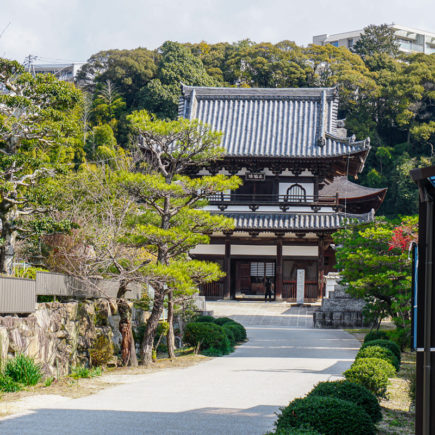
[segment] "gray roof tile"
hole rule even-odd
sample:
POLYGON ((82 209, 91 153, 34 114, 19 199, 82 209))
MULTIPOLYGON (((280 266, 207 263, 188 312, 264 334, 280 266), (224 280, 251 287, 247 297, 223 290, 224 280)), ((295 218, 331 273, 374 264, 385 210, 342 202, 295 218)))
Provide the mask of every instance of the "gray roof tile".
POLYGON ((179 111, 180 116, 199 120, 210 125, 213 129, 224 133, 222 144, 229 156, 276 157, 327 157, 351 154, 369 149, 369 141, 356 142, 336 136, 338 102, 335 88, 256 89, 252 88, 216 88, 183 86, 183 96, 181 97, 179 111))
POLYGON ((248 231, 252 230, 275 231, 306 231, 329 230, 335 230, 344 226, 346 220, 351 219, 355 219, 362 222, 367 222, 373 220, 374 213, 370 212, 362 215, 339 213, 261 213, 256 213, 220 213, 235 220, 234 221, 236 230, 244 230, 248 231))

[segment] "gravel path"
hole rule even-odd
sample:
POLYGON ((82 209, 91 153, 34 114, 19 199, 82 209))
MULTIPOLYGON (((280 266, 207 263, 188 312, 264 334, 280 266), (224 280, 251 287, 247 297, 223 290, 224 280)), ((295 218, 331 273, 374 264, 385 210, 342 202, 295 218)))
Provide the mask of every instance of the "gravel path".
POLYGON ((262 434, 272 429, 276 411, 291 400, 307 393, 317 382, 337 377, 350 366, 359 346, 358 342, 348 334, 340 330, 313 330, 311 309, 293 308, 284 303, 236 302, 215 302, 207 305, 218 316, 230 316, 247 326, 249 341, 240 347, 231 355, 206 361, 191 367, 135 376, 136 381, 106 389, 94 395, 78 399, 67 399, 24 415, 10 417, 0 422, 0 434, 181 434, 262 434))

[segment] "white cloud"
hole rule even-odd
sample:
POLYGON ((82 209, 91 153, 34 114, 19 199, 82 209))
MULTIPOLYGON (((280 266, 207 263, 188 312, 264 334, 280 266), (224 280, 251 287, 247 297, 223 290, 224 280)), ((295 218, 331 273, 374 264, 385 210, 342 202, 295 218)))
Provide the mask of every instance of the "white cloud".
POLYGON ((432 19, 435 14, 435 3, 431 0, 416 0, 411 3, 407 0, 329 0, 307 0, 303 2, 291 0, 146 0, 58 0, 2 0, 0 21, 0 33, 10 20, 11 25, 0 39, 0 55, 21 60, 28 54, 38 55, 45 59, 85 60, 92 54, 103 49, 145 47, 156 48, 166 40, 198 42, 204 40, 211 42, 225 41, 232 42, 247 38, 257 41, 276 41, 288 39, 307 45, 314 34, 333 33, 361 28, 370 23, 394 22, 399 24, 435 31, 432 19))

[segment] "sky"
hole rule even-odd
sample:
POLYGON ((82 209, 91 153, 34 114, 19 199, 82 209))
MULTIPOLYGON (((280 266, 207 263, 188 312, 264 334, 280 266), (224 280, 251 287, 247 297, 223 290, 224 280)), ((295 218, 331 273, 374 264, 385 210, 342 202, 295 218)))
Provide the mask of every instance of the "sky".
POLYGON ((359 29, 369 24, 393 23, 435 32, 435 0, 207 0, 15 0, 0 0, 0 56, 22 62, 27 55, 39 56, 35 63, 84 62, 93 54, 106 49, 129 49, 139 47, 154 49, 167 40, 183 42, 234 42, 248 38, 256 42, 290 40, 305 46, 312 41, 312 36, 325 33, 331 34, 359 29))

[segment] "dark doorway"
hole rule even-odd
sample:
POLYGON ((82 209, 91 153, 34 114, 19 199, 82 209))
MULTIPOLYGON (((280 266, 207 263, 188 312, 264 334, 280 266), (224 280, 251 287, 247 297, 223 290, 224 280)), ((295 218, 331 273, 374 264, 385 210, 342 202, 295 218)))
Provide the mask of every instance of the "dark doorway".
POLYGON ((266 260, 266 261, 235 260, 233 264, 233 269, 235 272, 235 280, 234 285, 235 293, 234 297, 261 297, 263 298, 265 294, 265 284, 266 278, 271 278, 273 284, 275 281, 275 261, 266 260))

